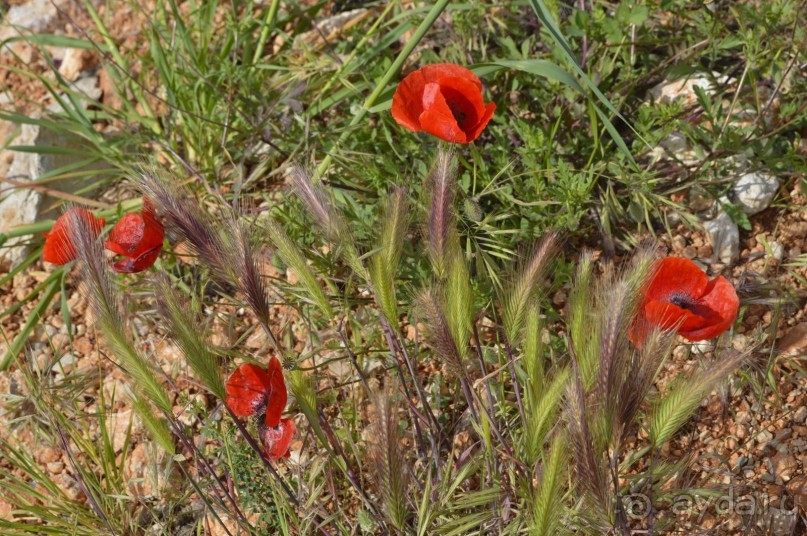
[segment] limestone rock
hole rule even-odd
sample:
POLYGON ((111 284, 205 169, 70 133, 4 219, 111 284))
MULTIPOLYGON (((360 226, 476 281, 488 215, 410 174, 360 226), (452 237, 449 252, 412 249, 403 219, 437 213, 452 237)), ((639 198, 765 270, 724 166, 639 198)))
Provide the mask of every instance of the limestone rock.
POLYGON ((721 210, 714 219, 704 222, 704 228, 712 245, 713 253, 722 263, 729 264, 733 263, 739 256, 739 229, 737 225, 728 214, 721 210))
POLYGON ((778 178, 770 174, 763 172, 751 172, 741 176, 734 185, 733 192, 736 200, 746 214, 753 215, 765 210, 770 204, 779 188, 780 183, 778 178))

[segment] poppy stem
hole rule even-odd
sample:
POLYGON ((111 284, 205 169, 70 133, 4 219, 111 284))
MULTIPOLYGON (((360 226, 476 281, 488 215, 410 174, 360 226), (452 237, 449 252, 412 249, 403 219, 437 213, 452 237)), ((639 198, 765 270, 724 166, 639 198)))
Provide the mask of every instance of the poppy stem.
POLYGON ((360 378, 360 379, 366 390, 368 395, 372 393, 368 382, 358 362, 356 355, 352 350, 344 332, 343 320, 340 321, 337 329, 344 347, 347 352, 350 359, 360 378))
POLYGON ((288 486, 283 478, 265 457, 262 450, 256 441, 246 429, 244 425, 225 402, 224 406, 236 425, 242 435, 250 446, 259 456, 269 471, 275 479, 279 483, 291 502, 295 507, 299 508, 300 504, 296 497, 288 486))
MULTIPOLYGON (((412 401, 412 395, 407 384, 404 372, 401 366, 400 361, 401 357, 394 341, 394 336, 392 328, 382 314, 381 321, 388 347, 390 351, 403 388, 407 404, 414 427, 417 441, 418 453, 421 459, 426 458, 425 442, 414 405, 412 401)), ((413 370, 409 366, 412 377, 415 382, 413 370)), ((431 427, 429 427, 430 435, 432 434, 431 427)), ((432 445, 436 444, 431 440, 432 445)))
MULTIPOLYGON (((225 403, 223 405, 235 423, 241 434, 253 450, 257 453, 264 464, 275 479, 281 486, 283 490, 291 502, 296 508, 300 509, 300 504, 290 488, 283 478, 266 458, 257 442, 246 429, 243 423, 225 403)), ((314 520, 317 527, 324 536, 331 536, 329 531, 318 522, 314 520)), ((317 514, 321 519, 322 517, 318 512, 317 514)))
POLYGON ((327 420, 319 408, 317 412, 321 426, 331 445, 335 453, 343 460, 345 465, 344 470, 344 474, 363 499, 366 505, 373 515, 374 515, 380 520, 380 514, 377 510, 373 502, 359 483, 358 478, 356 473, 350 465, 349 461, 327 420))
MULTIPOLYGON (((239 523, 245 525, 248 529, 253 529, 243 513, 240 509, 236 501, 210 464, 207 459, 199 450, 194 443, 187 438, 184 432, 172 415, 167 413, 164 414, 174 431, 174 432, 179 439, 216 482, 224 493, 224 495, 232 505, 239 519, 239 523)), ((214 486, 213 489, 223 507, 224 501, 219 492, 214 486)))
MULTIPOLYGON (((490 412, 485 405, 480 403, 480 407, 482 407, 488 417, 493 430, 503 447, 512 453, 511 448, 506 444, 496 421, 494 417, 497 412, 496 404, 492 394, 492 390, 490 386, 490 381, 487 377, 487 372, 482 351, 481 343, 479 335, 477 323, 475 321, 472 326, 475 343, 474 346, 475 347, 481 370, 483 375, 490 412)), ((498 461, 494 457, 494 463, 498 473, 498 461)))
POLYGON ((405 61, 448 5, 450 0, 437 0, 432 8, 415 31, 413 35, 406 43, 396 58, 379 81, 373 91, 367 98, 361 108, 353 117, 350 123, 334 144, 317 169, 317 176, 322 178, 327 171, 332 161, 332 155, 344 142, 352 132, 354 127, 361 122, 393 79, 400 71, 405 61))

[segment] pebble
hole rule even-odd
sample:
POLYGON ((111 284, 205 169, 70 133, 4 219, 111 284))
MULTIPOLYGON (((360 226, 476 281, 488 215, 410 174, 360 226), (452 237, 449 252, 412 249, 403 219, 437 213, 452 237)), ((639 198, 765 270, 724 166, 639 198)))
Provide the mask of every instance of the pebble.
POLYGON ((769 460, 770 464, 772 470, 770 472, 783 481, 787 482, 793 477, 793 473, 798 469, 799 464, 795 457, 786 453, 779 453, 769 460))
POLYGON ((807 406, 801 406, 794 414, 793 418, 796 423, 805 423, 807 420, 807 406))
POLYGON ((763 445, 768 443, 773 440, 773 434, 767 430, 763 430, 758 433, 755 437, 758 444, 763 445))
POLYGON ((65 466, 63 462, 59 461, 53 462, 46 464, 47 471, 54 475, 61 474, 64 470, 65 466))
POLYGON ((58 361, 57 367, 66 374, 72 371, 77 361, 76 357, 72 353, 68 352, 61 356, 61 357, 58 361))
POLYGON ((770 246, 771 256, 775 259, 780 262, 784 259, 784 246, 780 243, 776 241, 771 241, 770 246))
POLYGON ((745 213, 749 215, 754 215, 766 209, 770 204, 779 188, 780 183, 778 178, 765 172, 751 172, 743 175, 738 179, 733 188, 734 197, 745 213))
POLYGON ((713 219, 703 223, 704 228, 708 235, 714 253, 721 262, 730 264, 738 258, 739 254, 739 229, 737 225, 726 212, 722 211, 713 219))

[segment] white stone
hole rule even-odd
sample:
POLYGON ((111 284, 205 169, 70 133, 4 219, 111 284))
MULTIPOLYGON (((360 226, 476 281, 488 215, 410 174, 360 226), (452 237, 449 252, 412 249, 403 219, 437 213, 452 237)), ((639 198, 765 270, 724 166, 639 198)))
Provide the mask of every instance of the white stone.
POLYGON ((696 151, 693 149, 688 140, 682 133, 676 131, 671 133, 661 140, 660 145, 663 149, 666 155, 684 164, 689 165, 699 162, 700 158, 696 151))
POLYGON ((771 255, 778 261, 782 261, 784 257, 784 246, 780 243, 776 241, 770 242, 771 255))
POLYGON ((730 264, 738 258, 739 254, 739 229, 737 225, 728 214, 721 210, 714 219, 704 222, 704 228, 707 233, 709 239, 715 256, 723 263, 730 264))
MULTIPOLYGON (((51 153, 13 152, 13 159, 7 171, 7 178, 25 184, 35 181, 51 171, 86 160, 86 143, 78 137, 56 132, 35 125, 25 124, 19 127, 19 134, 10 141, 13 145, 68 149, 63 153, 51 153)), ((57 211, 41 212, 42 207, 49 207, 57 200, 31 188, 20 187, 0 195, 0 234, 20 226, 32 224, 41 219, 55 219, 61 213, 57 211)), ((27 254, 27 246, 11 247, 22 243, 30 242, 30 237, 21 237, 14 239, 9 239, 0 250, 0 262, 5 260, 16 266, 27 254)), ((76 90, 88 96, 88 100, 82 104, 87 105, 91 99, 100 97, 100 90, 96 90, 97 80, 94 76, 79 80, 74 86, 76 90)), ((87 179, 83 178, 61 180, 53 186, 63 192, 72 193, 87 184, 87 179)), ((98 162, 81 169, 100 169, 108 167, 104 162, 98 162)), ((51 111, 61 111, 58 105, 50 105, 51 111)), ((8 187, 4 184, 3 191, 8 187)))
POLYGON ((719 73, 712 73, 712 77, 705 73, 696 73, 686 77, 670 81, 665 81, 650 89, 650 94, 655 102, 662 104, 669 104, 681 99, 684 106, 689 106, 696 103, 697 97, 694 91, 696 87, 701 89, 708 94, 713 94, 716 89, 712 81, 714 79, 721 83, 726 83, 728 79, 719 75, 719 73))
POLYGON ((754 215, 766 209, 770 204, 775 195, 778 190, 780 183, 777 177, 763 172, 751 172, 743 175, 738 179, 733 188, 734 197, 745 213, 749 215, 754 215))
POLYGON ((30 0, 27 3, 15 6, 9 8, 5 15, 4 28, 0 29, 1 40, 29 32, 34 33, 41 33, 49 30, 51 26, 55 21, 58 13, 55 5, 49 0, 30 0))
POLYGON ((71 47, 64 49, 64 53, 62 61, 58 69, 61 76, 69 82, 77 80, 86 69, 89 59, 89 51, 85 49, 71 47))

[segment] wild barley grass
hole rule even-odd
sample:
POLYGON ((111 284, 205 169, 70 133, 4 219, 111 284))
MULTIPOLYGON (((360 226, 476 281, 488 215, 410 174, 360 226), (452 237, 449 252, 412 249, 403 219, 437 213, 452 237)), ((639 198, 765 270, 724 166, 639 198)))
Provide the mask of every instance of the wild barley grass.
MULTIPOLYGON (((99 111, 126 127, 124 136, 110 140, 94 131, 92 114, 65 99, 63 113, 40 121, 56 130, 80 133, 119 176, 134 177, 169 229, 171 243, 183 242, 192 255, 181 261, 166 253, 149 279, 113 279, 98 245, 82 232, 80 269, 108 357, 125 370, 133 405, 152 441, 162 446, 159 508, 131 495, 121 471, 132 444, 115 453, 106 436, 103 400, 97 402, 103 444, 94 443, 83 412, 33 388, 34 415, 53 425, 43 435, 71 447, 84 498, 68 498, 25 450, 3 441, 0 451, 16 472, 4 471, 1 485, 24 515, 55 532, 134 534, 159 517, 166 533, 179 530, 170 519, 191 502, 224 532, 321 534, 374 533, 623 533, 633 528, 620 501, 634 486, 651 496, 674 481, 679 462, 664 450, 704 400, 746 357, 719 346, 711 362, 654 393, 653 387, 674 342, 673 334, 652 329, 640 350, 627 337, 656 253, 639 247, 632 262, 614 266, 568 248, 568 240, 602 234, 605 254, 635 250, 641 232, 658 232, 673 214, 694 221, 670 196, 689 187, 717 198, 724 193, 722 155, 751 149, 760 163, 787 168, 803 107, 797 90, 782 97, 784 122, 772 130, 735 128, 718 105, 735 87, 722 87, 712 99, 700 96, 695 112, 674 106, 642 107, 635 97, 662 75, 665 52, 685 66, 730 64, 738 49, 773 80, 786 78, 793 45, 776 28, 793 28, 792 1, 754 7, 739 2, 725 18, 672 2, 668 7, 682 26, 669 27, 641 2, 629 10, 588 3, 586 13, 567 13, 550 2, 531 1, 528 9, 442 2, 420 7, 391 3, 373 20, 321 50, 295 49, 294 36, 316 19, 321 6, 298 12, 274 1, 264 11, 232 10, 219 25, 214 2, 180 18, 173 2, 157 8, 147 30, 149 55, 137 58, 121 51, 101 16, 87 3, 123 109, 99 111), (418 46, 419 64, 472 59, 499 109, 477 145, 450 152, 398 130, 384 109, 394 80, 418 46), (282 358, 293 401, 287 414, 298 422, 300 442, 290 462, 267 463, 253 435, 257 427, 228 413, 223 379, 242 361, 264 362, 269 354, 282 358), (121 297, 134 288, 147 289, 151 321, 178 346, 187 374, 163 373, 161 358, 135 340, 121 297), (236 325, 240 306, 251 311, 270 344, 257 348, 212 345, 207 326, 216 311, 236 325), (702 167, 652 163, 646 151, 674 126, 709 153, 702 167), (209 397, 189 423, 177 417, 178 377, 209 397), (263 245, 272 249, 272 263, 296 275, 295 285, 269 276, 263 245), (549 304, 549 293, 563 286, 570 296, 563 315, 549 304), (160 168, 131 160, 144 146, 159 152, 160 168), (296 199, 271 193, 275 179, 290 176, 296 199), (773 21, 738 35, 732 25, 746 19, 773 21), (625 449, 642 430, 650 435, 640 455, 625 449), (354 367, 336 384, 330 367, 343 361, 354 367), (686 119, 694 113, 724 127, 716 132, 686 119), (459 38, 446 38, 442 13, 449 13, 459 38), (276 301, 290 310, 288 324, 277 325, 276 301), (231 207, 260 205, 267 214, 245 215, 231 207), (160 92, 146 84, 153 72, 160 92)), ((58 268, 28 296, 39 300, 0 367, 11 364, 52 302, 79 274, 58 268)), ((38 528, 0 520, 8 534, 27 534, 38 528)), ((31 387, 42 377, 23 363, 31 387)), ((20 236, 48 229, 37 225, 11 233, 20 236)), ((748 72, 742 80, 755 89, 759 76, 748 72)), ((197 513, 191 524, 199 531, 205 522, 197 513)), ((32 122, 16 113, 1 117, 32 122)), ((755 98, 758 113, 769 107, 755 98)))

